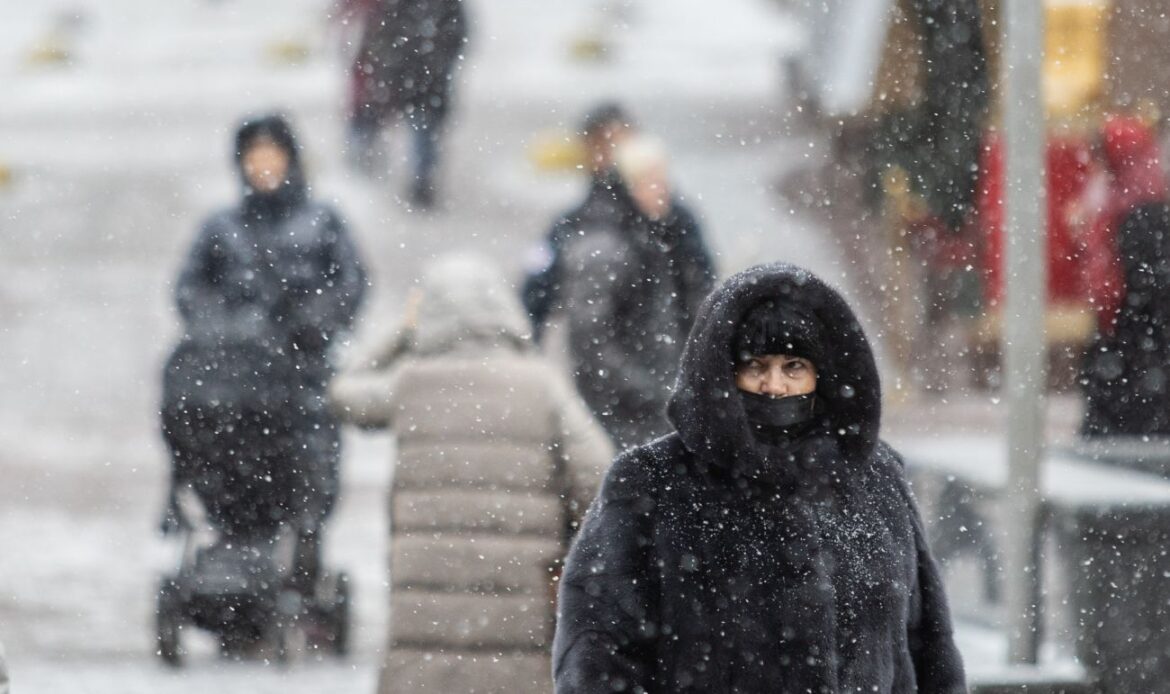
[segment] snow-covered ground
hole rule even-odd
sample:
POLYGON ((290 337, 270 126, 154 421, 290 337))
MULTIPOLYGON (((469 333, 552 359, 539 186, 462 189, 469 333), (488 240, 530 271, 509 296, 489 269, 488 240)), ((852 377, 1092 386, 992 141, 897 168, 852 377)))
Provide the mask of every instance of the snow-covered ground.
POLYGON ((425 217, 409 213, 396 201, 401 175, 378 184, 351 177, 340 160, 345 63, 340 30, 326 20, 329 0, 43 0, 5 5, 0 26, 0 229, 0 631, 18 692, 371 692, 385 627, 385 491, 391 447, 386 437, 350 433, 346 442, 345 497, 330 533, 330 558, 355 574, 357 595, 356 653, 346 664, 306 662, 291 669, 219 662, 203 643, 189 668, 178 674, 161 668, 152 656, 153 593, 158 574, 174 565, 175 549, 154 534, 166 467, 155 414, 160 364, 176 335, 169 285, 201 216, 236 195, 227 142, 240 115, 279 106, 293 115, 306 147, 317 194, 335 199, 352 223, 376 282, 357 340, 388 330, 421 262, 445 250, 469 246, 488 253, 516 276, 523 251, 541 235, 551 215, 577 197, 581 181, 572 174, 540 172, 530 163, 529 146, 539 130, 574 126, 587 104, 617 96, 671 146, 678 185, 702 214, 725 273, 766 258, 794 260, 847 284, 848 272, 829 241, 783 207, 769 188, 777 172, 803 156, 801 145, 782 136, 781 57, 800 41, 797 29, 772 0, 560 0, 468 0, 473 30, 444 168, 445 210, 425 217), (570 45, 597 31, 612 45, 608 61, 573 60, 570 45), (300 63, 283 59, 304 47, 308 56, 300 63))

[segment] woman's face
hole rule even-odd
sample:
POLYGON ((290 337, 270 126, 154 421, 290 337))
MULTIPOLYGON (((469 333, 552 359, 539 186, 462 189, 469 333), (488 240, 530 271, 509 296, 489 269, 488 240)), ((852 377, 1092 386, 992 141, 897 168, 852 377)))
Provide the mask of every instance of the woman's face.
POLYGON ((669 183, 665 166, 653 166, 640 173, 636 180, 626 181, 627 188, 639 211, 651 220, 657 220, 669 213, 670 203, 669 183))
POLYGON ((289 154, 285 149, 268 137, 259 137, 250 144, 242 159, 242 164, 245 177, 250 187, 261 193, 271 193, 277 190, 284 182, 287 176, 290 163, 289 154))
POLYGON ((737 387, 742 391, 779 398, 807 394, 815 391, 817 378, 815 366, 807 359, 789 355, 777 354, 775 355, 748 355, 736 365, 735 378, 737 387))

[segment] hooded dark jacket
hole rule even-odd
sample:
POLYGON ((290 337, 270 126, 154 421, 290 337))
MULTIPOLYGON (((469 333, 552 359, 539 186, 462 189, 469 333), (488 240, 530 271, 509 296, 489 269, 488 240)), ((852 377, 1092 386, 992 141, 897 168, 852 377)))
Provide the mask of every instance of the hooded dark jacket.
POLYGON ((1170 312, 1170 206, 1161 203, 1138 206, 1119 222, 1116 251, 1124 274, 1122 299, 1111 331, 1099 331, 1088 349, 1082 380, 1086 402, 1082 431, 1087 436, 1130 435, 1170 435, 1170 312))
POLYGON ((461 0, 367 0, 363 32, 358 53, 353 66, 353 95, 355 112, 376 119, 417 112, 427 127, 442 123, 449 107, 451 85, 467 36, 467 22, 461 0))
POLYGON ((822 693, 873 692, 888 694, 965 692, 963 668, 954 643, 943 589, 897 454, 878 439, 881 388, 870 347, 852 311, 835 291, 807 272, 788 265, 759 266, 732 277, 704 303, 686 347, 668 414, 676 432, 618 456, 591 508, 569 556, 560 586, 560 616, 554 644, 554 674, 559 694, 586 692, 822 693), (762 299, 790 301, 802 312, 816 317, 827 340, 816 386, 824 417, 802 434, 766 447, 753 438, 734 380, 732 351, 739 320, 762 299))
POLYGON ((563 250, 560 292, 567 321, 569 345, 578 391, 620 448, 642 443, 669 431, 665 416, 665 407, 675 380, 677 362, 699 306, 714 284, 714 269, 694 216, 680 203, 675 202, 666 218, 653 222, 629 210, 619 225, 588 228, 568 240, 563 250))
MULTIPOLYGON (((164 433, 174 452, 175 483, 192 482, 226 523, 230 510, 216 506, 228 498, 247 498, 241 490, 270 483, 272 468, 304 475, 293 488, 312 487, 316 517, 327 513, 335 491, 340 447, 336 424, 324 405, 325 390, 333 371, 328 348, 353 320, 366 288, 365 272, 341 217, 330 207, 310 200, 301 167, 298 148, 289 125, 277 115, 246 121, 237 135, 235 152, 238 167, 247 146, 258 136, 269 136, 290 154, 290 169, 284 186, 269 195, 250 190, 245 181, 242 204, 214 215, 202 226, 175 285, 184 334, 165 367, 163 402, 164 433), (234 487, 237 493, 224 496, 222 487, 234 487)), ((281 499, 266 500, 277 508, 281 499)), ((285 497, 298 493, 285 487, 285 497)))

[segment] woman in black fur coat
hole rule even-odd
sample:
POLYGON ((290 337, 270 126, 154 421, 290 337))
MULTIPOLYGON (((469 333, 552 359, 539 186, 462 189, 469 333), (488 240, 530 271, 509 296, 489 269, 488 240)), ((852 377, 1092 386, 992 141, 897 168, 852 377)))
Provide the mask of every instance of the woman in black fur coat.
POLYGON ((724 692, 786 694, 855 692, 951 694, 966 691, 943 588, 897 453, 879 440, 880 384, 871 348, 851 309, 836 292, 810 273, 787 264, 755 267, 732 277, 705 301, 689 338, 668 415, 675 432, 616 459, 568 557, 560 589, 558 626, 554 646, 556 692, 724 692))

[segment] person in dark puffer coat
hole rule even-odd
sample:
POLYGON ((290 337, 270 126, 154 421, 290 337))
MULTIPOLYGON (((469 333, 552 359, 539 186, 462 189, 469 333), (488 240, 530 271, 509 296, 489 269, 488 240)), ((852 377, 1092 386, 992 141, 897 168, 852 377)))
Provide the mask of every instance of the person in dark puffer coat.
POLYGON ((299 577, 312 586, 320 559, 320 530, 334 504, 339 486, 340 436, 335 418, 326 408, 325 391, 334 371, 329 347, 351 326, 366 289, 366 274, 343 221, 335 209, 311 199, 300 163, 300 151, 288 122, 278 115, 247 119, 238 131, 233 152, 244 192, 241 204, 211 216, 201 228, 175 286, 184 334, 164 369, 162 414, 163 434, 172 452, 172 483, 163 531, 178 527, 174 493, 181 487, 192 487, 207 508, 210 519, 229 541, 268 537, 282 523, 294 523, 301 533, 299 577))
POLYGON ((729 279, 704 302, 686 347, 668 414, 676 432, 617 457, 569 555, 560 588, 558 628, 553 646, 557 694, 596 692, 813 693, 956 694, 966 691, 962 662, 955 645, 943 587, 897 453, 879 439, 880 384, 871 348, 852 310, 836 292, 810 273, 786 264, 753 267, 729 279), (813 372, 807 394, 744 387, 742 378, 761 362, 780 357, 783 370, 797 360, 813 372))

